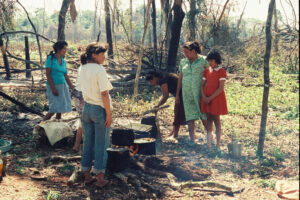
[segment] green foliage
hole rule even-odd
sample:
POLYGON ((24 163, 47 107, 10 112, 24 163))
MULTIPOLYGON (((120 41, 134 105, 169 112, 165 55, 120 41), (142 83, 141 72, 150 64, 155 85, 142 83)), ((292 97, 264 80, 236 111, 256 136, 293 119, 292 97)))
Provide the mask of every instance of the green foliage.
POLYGON ((4 146, 6 144, 6 140, 5 140, 1 138, 0 141, 0 146, 4 146))
POLYGON ((31 153, 30 156, 30 162, 36 161, 37 159, 38 158, 42 156, 42 154, 40 153, 31 153))
POLYGON ((282 150, 276 147, 275 147, 270 150, 273 157, 278 161, 283 161, 284 159, 284 155, 282 151, 280 151, 282 150))
MULTIPOLYGON (((230 114, 236 114, 240 115, 253 116, 261 113, 261 109, 263 90, 263 74, 262 70, 257 71, 250 67, 246 67, 245 71, 248 76, 251 75, 251 77, 246 79, 246 81, 241 84, 239 82, 235 81, 228 82, 228 83, 225 87, 226 96, 228 105, 228 109, 230 114)), ((297 77, 293 75, 284 74, 279 67, 274 66, 276 65, 270 65, 270 74, 271 86, 269 94, 269 113, 283 119, 292 120, 299 119, 299 93, 298 95, 299 87, 297 77)))
POLYGON ((49 200, 59 200, 60 198, 60 193, 57 191, 51 191, 46 195, 46 199, 49 200))
POLYGON ((270 167, 274 166, 275 162, 276 161, 272 158, 262 158, 264 159, 260 159, 259 162, 259 166, 262 167, 270 167))
POLYGON ((65 163, 63 166, 58 168, 59 171, 65 174, 70 174, 74 171, 75 167, 69 163, 65 163))
POLYGON ((259 180, 255 180, 255 183, 259 185, 261 187, 265 188, 269 188, 273 190, 274 190, 276 182, 276 180, 274 179, 257 179, 259 180))
POLYGON ((25 174, 24 169, 24 167, 22 166, 17 166, 16 172, 21 175, 25 174))

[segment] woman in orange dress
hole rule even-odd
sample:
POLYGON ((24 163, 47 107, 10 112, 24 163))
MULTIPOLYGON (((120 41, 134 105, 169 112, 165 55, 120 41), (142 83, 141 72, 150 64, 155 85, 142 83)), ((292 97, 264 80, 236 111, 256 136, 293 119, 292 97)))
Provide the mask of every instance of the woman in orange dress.
POLYGON ((208 60, 210 67, 206 68, 203 73, 203 80, 201 86, 202 99, 201 100, 201 112, 206 113, 207 115, 207 144, 209 148, 211 148, 212 132, 212 126, 214 122, 216 129, 217 143, 217 147, 220 148, 221 128, 220 115, 224 115, 228 114, 226 99, 225 95, 224 88, 226 77, 226 70, 219 66, 221 63, 221 57, 219 53, 214 51, 209 53, 206 59, 208 60))

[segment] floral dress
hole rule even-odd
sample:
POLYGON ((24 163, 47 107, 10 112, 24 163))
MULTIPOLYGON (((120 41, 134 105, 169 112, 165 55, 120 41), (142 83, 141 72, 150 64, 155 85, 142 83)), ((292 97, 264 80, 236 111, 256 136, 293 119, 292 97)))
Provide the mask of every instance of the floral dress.
POLYGON ((201 95, 200 87, 202 82, 203 72, 208 65, 208 63, 205 58, 205 57, 199 55, 197 59, 191 64, 187 58, 182 59, 180 63, 179 71, 182 72, 183 77, 182 78, 182 87, 183 99, 185 114, 186 121, 202 119, 206 120, 206 115, 205 113, 201 113, 200 103, 201 95))

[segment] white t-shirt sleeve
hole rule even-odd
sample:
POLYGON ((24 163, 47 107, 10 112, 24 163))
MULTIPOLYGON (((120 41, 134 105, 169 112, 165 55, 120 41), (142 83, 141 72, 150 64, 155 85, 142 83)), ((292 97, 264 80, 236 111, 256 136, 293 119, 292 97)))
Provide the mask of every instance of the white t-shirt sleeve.
POLYGON ((101 69, 100 67, 98 78, 99 76, 98 80, 98 84, 100 89, 100 92, 108 91, 113 89, 113 87, 109 80, 108 79, 105 69, 101 66, 101 69))

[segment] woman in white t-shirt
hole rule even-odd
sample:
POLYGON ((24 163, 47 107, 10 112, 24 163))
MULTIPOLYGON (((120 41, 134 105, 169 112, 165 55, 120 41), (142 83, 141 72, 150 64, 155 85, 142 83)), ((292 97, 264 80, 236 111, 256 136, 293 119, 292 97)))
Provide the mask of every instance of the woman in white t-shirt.
POLYGON ((79 76, 79 87, 83 94, 84 104, 82 115, 84 134, 84 145, 81 163, 81 171, 83 171, 85 175, 85 184, 89 184, 93 182, 93 180, 90 172, 92 164, 92 160, 94 159, 94 172, 96 175, 97 180, 96 185, 100 187, 104 186, 109 182, 104 177, 107 159, 106 149, 108 148, 110 141, 110 127, 112 122, 111 111, 111 99, 108 91, 113 88, 108 78, 105 69, 101 64, 103 64, 105 57, 106 48, 96 43, 92 43, 87 46, 85 53, 81 54, 81 61, 82 65, 79 76))

